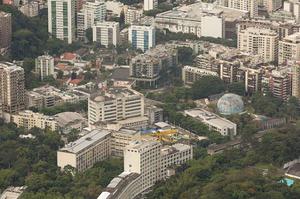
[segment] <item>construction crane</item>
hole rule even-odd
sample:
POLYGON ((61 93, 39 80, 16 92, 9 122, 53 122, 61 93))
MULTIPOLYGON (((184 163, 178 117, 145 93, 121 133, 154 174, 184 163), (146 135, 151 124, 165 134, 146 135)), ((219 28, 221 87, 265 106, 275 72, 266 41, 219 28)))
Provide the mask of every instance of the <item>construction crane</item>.
POLYGON ((174 140, 171 136, 175 135, 179 132, 175 129, 169 129, 167 130, 157 131, 151 134, 151 136, 155 137, 159 140, 165 142, 174 142, 174 140))

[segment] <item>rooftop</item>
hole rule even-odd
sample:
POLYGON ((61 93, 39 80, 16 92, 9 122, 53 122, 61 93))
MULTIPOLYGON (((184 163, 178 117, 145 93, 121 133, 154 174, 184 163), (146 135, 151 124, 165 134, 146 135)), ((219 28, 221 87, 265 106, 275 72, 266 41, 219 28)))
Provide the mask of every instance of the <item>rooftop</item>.
POLYGON ((59 113, 53 116, 56 120, 60 126, 65 126, 72 122, 74 122, 80 120, 84 120, 84 119, 81 114, 80 114, 76 112, 61 112, 63 113, 59 113))
POLYGON ((137 95, 142 96, 142 94, 132 89, 123 87, 113 87, 108 89, 103 92, 98 93, 91 95, 91 97, 90 99, 96 102, 103 102, 107 100, 112 100, 118 98, 122 98, 137 95))
POLYGON ((97 129, 93 130, 89 133, 85 135, 77 140, 68 144, 64 147, 59 150, 60 151, 72 153, 78 153, 82 151, 82 150, 91 146, 98 141, 103 139, 111 133, 110 131, 102 129, 100 130, 97 129))

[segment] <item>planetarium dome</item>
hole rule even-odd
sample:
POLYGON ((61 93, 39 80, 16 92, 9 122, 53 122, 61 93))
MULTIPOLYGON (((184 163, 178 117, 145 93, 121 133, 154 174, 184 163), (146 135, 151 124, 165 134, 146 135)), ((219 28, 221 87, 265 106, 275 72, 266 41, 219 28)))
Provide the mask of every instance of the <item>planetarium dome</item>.
POLYGON ((228 94, 224 94, 218 101, 217 106, 219 113, 225 115, 229 115, 243 112, 244 108, 244 104, 241 97, 238 95, 230 93, 226 93, 228 94))

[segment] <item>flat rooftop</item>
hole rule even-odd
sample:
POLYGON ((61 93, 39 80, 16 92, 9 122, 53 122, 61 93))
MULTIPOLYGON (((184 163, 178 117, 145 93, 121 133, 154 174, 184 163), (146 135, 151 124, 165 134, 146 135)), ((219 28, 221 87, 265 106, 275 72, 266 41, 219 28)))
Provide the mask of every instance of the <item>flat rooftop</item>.
POLYGON ((87 148, 91 146, 95 143, 103 139, 111 133, 110 131, 102 129, 100 130, 97 129, 93 130, 89 133, 85 135, 77 140, 66 145, 65 146, 58 151, 73 153, 76 154, 87 148))

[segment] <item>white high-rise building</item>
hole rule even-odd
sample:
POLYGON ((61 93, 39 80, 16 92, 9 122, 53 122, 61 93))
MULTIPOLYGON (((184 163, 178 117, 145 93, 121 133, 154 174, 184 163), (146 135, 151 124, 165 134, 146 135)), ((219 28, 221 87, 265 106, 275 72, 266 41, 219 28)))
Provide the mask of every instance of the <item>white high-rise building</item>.
POLYGON ((79 13, 77 13, 77 38, 81 40, 85 40, 85 31, 89 28, 90 28, 98 22, 102 22, 105 20, 106 14, 106 5, 104 1, 97 1, 97 0, 93 2, 88 1, 83 4, 83 7, 79 13))
POLYGON ((283 4, 283 0, 260 0, 259 3, 260 5, 264 6, 267 10, 269 12, 275 11, 281 8, 283 4))
POLYGON ((54 74, 54 58, 52 56, 48 55, 42 55, 44 56, 39 56, 39 57, 35 59, 35 73, 37 73, 42 81, 46 76, 53 76, 54 74))
MULTIPOLYGON (((257 17, 258 15, 258 0, 219 0, 219 4, 223 6, 239 10, 248 11, 250 13, 250 17, 257 17)), ((272 0, 268 0, 270 1, 272 0)))
POLYGON ((65 41, 69 43, 69 44, 73 42, 75 39, 75 5, 76 1, 70 0, 48 0, 48 32, 54 37, 65 41))
POLYGON ((110 45, 114 45, 115 46, 119 43, 120 35, 119 23, 117 22, 108 22, 109 21, 105 22, 97 23, 96 24, 92 26, 93 36, 93 42, 97 42, 107 47, 110 45))
POLYGON ((113 88, 109 89, 103 93, 94 94, 90 96, 88 106, 88 116, 89 124, 94 124, 98 122, 113 122, 136 117, 140 117, 144 116, 144 95, 134 90, 122 87, 117 88, 113 88))
POLYGON ((249 28, 242 30, 239 31, 238 36, 238 49, 247 52, 251 53, 255 55, 261 55, 262 58, 265 63, 277 61, 278 53, 278 34, 274 30, 249 27, 249 28))
POLYGON ((144 0, 144 10, 147 11, 152 10, 156 8, 157 8, 158 4, 158 0, 144 0))
POLYGON ((292 60, 296 61, 300 61, 300 33, 296 33, 286 37, 281 41, 279 41, 278 58, 278 63, 281 64, 285 63, 288 61, 292 60))
POLYGON ((129 27, 128 39, 134 49, 140 49, 143 51, 145 51, 155 46, 155 27, 153 26, 134 25, 133 25, 129 27))

